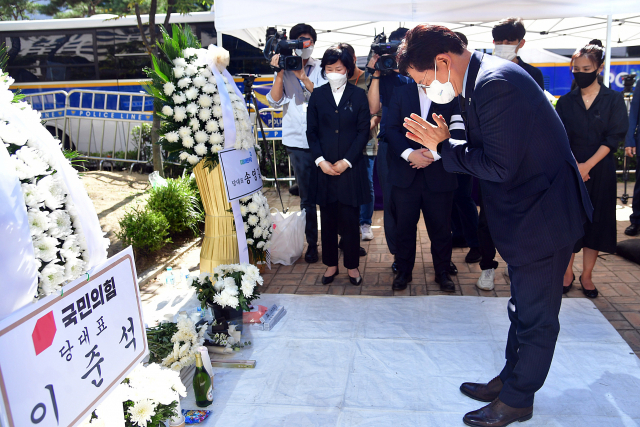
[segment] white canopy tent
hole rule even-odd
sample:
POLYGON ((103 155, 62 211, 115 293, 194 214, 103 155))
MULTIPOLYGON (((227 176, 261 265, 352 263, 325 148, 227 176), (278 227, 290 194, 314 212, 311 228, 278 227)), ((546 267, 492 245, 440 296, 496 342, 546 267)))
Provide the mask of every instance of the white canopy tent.
POLYGON ((277 26, 288 29, 300 21, 313 25, 320 36, 313 56, 321 56, 326 48, 337 42, 346 42, 355 47, 357 56, 367 55, 373 36, 384 29, 387 34, 399 26, 410 28, 419 23, 442 24, 455 31, 460 31, 468 37, 470 49, 492 48, 491 28, 497 21, 509 16, 519 16, 525 19, 527 46, 541 48, 575 48, 583 46, 595 38, 601 39, 606 46, 607 56, 604 81, 608 81, 611 46, 640 45, 640 1, 636 0, 550 0, 526 1, 495 0, 489 3, 476 0, 449 0, 445 1, 423 0, 404 1, 400 0, 323 0, 292 1, 288 0, 217 0, 215 4, 215 20, 217 31, 237 36, 257 46, 264 42, 264 34, 267 26, 277 26))

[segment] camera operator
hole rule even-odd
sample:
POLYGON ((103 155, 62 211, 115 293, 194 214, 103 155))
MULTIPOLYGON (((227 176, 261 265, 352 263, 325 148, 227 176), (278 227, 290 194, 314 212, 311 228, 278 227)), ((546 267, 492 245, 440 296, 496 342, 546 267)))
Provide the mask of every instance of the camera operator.
MULTIPOLYGON (((309 25, 302 23, 292 27, 289 34, 292 40, 303 38, 311 39, 312 43, 310 47, 303 49, 296 49, 295 54, 302 57, 302 70, 277 70, 271 91, 267 95, 267 99, 271 107, 276 108, 283 107, 282 142, 286 149, 291 161, 299 188, 300 202, 300 208, 306 211, 306 224, 305 233, 308 245, 304 260, 309 263, 314 263, 318 261, 318 252, 317 248, 318 232, 316 205, 309 200, 309 187, 310 173, 316 170, 315 159, 309 148, 306 135, 307 125, 307 107, 310 96, 314 89, 326 83, 321 74, 320 61, 311 58, 313 47, 317 39, 316 31, 309 25)), ((271 59, 271 65, 278 69, 280 55, 276 54, 271 59)))
MULTIPOLYGON (((378 177, 383 193, 384 215, 384 225, 386 241, 390 252, 395 256, 397 252, 396 241, 396 222, 391 200, 391 185, 388 178, 389 169, 387 157, 388 143, 385 139, 386 133, 386 123, 388 115, 388 108, 395 88, 411 83, 411 78, 399 74, 397 69, 383 74, 380 70, 376 70, 372 76, 368 94, 370 113, 375 116, 382 109, 382 117, 379 125, 377 167, 378 177)), ((409 29, 400 27, 389 35, 389 42, 402 40, 409 29)), ((368 69, 374 69, 379 56, 374 54, 367 65, 368 69)), ((397 265, 395 260, 392 267, 395 274, 397 271, 397 265)))

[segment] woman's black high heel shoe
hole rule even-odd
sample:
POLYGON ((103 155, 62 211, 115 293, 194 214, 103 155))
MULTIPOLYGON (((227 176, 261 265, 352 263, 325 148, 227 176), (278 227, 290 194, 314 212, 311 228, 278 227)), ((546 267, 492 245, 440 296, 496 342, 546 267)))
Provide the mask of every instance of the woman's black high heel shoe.
POLYGON ((323 274, 321 281, 322 284, 325 285, 329 284, 333 282, 335 277, 339 274, 339 269, 336 269, 336 272, 331 276, 324 276, 323 274))
POLYGON ((589 298, 596 298, 598 295, 598 291, 595 287, 595 284, 593 290, 589 290, 585 289, 583 283, 582 285, 581 275, 579 279, 582 287, 582 290, 585 296, 589 298))
POLYGON ((350 283, 355 286, 360 286, 363 280, 361 275, 359 271, 359 269, 357 269, 359 274, 360 275, 356 278, 349 276, 350 283))
POLYGON ((563 294, 565 294, 569 292, 572 288, 573 287, 573 283, 575 280, 575 274, 573 274, 573 278, 571 283, 567 286, 564 286, 563 284, 563 294))

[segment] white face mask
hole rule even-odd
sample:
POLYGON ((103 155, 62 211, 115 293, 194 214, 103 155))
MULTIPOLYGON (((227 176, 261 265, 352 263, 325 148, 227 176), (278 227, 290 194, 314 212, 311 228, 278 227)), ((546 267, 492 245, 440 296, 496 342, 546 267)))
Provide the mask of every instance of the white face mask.
POLYGON ((308 59, 311 57, 314 47, 315 46, 310 46, 310 47, 302 49, 295 49, 295 51, 296 55, 301 57, 304 59, 308 59))
POLYGON ((347 76, 346 74, 336 73, 328 73, 327 72, 326 77, 333 91, 343 86, 347 81, 347 76))
POLYGON ((518 45, 509 45, 504 44, 500 45, 495 45, 494 47, 493 56, 497 56, 506 60, 511 61, 516 58, 516 50, 518 49, 518 45))
MULTIPOLYGON (((452 84, 450 81, 450 70, 449 68, 448 80, 446 83, 442 83, 437 80, 437 76, 431 84, 430 86, 425 87, 426 93, 428 98, 433 102, 440 104, 447 104, 455 99, 456 94, 452 84)), ((436 68, 433 69, 437 71, 437 63, 434 58, 434 65, 436 68)))

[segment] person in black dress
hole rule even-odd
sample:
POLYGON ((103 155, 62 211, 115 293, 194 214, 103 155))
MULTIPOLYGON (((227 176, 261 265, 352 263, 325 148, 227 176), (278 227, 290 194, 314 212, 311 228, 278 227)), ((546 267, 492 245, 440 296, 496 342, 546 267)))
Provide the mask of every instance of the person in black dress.
POLYGON ((342 45, 337 45, 326 50, 321 63, 322 75, 330 82, 314 90, 309 102, 307 114, 307 137, 309 146, 316 160, 317 170, 311 173, 310 193, 316 204, 320 206, 321 220, 322 262, 328 267, 322 279, 323 284, 330 284, 338 273, 338 234, 342 236, 344 256, 344 265, 348 271, 350 282, 355 285, 360 285, 362 280, 359 270, 359 210, 361 205, 371 202, 366 162, 362 152, 368 141, 370 117, 368 101, 364 90, 346 81, 353 76, 355 68, 354 59, 342 45))
POLYGON ((564 125, 569 138, 571 148, 586 186, 594 209, 592 222, 585 222, 585 235, 575 245, 574 252, 564 277, 564 293, 569 291, 575 278, 573 271, 573 264, 576 253, 583 249, 583 270, 580 280, 584 294, 591 298, 597 297, 598 292, 591 277, 599 252, 616 253, 616 196, 617 192, 616 165, 614 154, 618 147, 619 142, 624 140, 628 125, 628 119, 622 93, 612 90, 600 84, 597 77, 603 69, 604 51, 600 40, 592 40, 589 45, 576 51, 572 57, 571 64, 574 79, 578 88, 561 97, 557 103, 556 110, 564 125))

